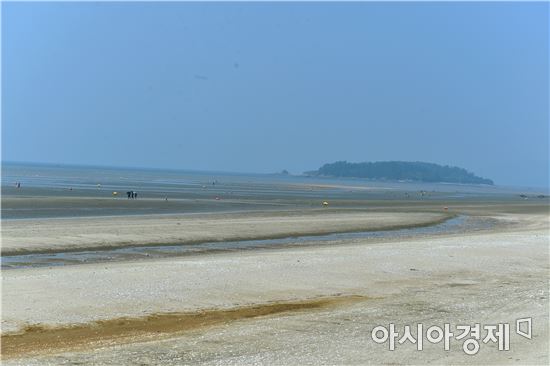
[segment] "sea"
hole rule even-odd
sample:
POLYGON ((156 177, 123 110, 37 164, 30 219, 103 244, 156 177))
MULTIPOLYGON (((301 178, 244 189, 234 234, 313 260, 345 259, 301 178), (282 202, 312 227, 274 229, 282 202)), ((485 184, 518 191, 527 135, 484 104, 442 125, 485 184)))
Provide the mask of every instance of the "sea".
POLYGON ((89 166, 54 164, 3 162, 1 170, 1 185, 4 194, 6 187, 15 187, 18 182, 22 187, 45 188, 96 192, 98 188, 116 192, 125 192, 129 190, 135 190, 145 194, 150 193, 170 195, 201 192, 206 188, 221 187, 223 191, 230 191, 234 194, 243 195, 274 195, 303 194, 321 188, 332 193, 345 192, 417 192, 422 191, 446 194, 451 197, 483 195, 535 194, 548 194, 547 190, 539 188, 499 186, 403 181, 379 181, 355 178, 314 177, 302 175, 239 173, 225 172, 123 167, 89 166))

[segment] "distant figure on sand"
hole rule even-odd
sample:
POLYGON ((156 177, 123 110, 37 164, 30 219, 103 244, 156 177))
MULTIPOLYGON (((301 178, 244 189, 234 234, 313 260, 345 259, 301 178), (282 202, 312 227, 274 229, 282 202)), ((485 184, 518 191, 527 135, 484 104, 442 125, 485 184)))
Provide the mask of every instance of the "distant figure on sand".
POLYGON ((128 199, 136 199, 137 197, 137 192, 133 191, 126 191, 128 199))

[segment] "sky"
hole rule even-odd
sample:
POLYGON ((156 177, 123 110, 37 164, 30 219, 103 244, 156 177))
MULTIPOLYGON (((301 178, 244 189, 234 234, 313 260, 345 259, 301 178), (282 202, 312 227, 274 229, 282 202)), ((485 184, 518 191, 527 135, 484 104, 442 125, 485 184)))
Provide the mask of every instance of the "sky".
POLYGON ((2 3, 2 161, 17 161, 266 173, 287 170, 294 174, 316 169, 325 163, 337 161, 421 161, 460 166, 502 185, 548 187, 549 169, 549 3, 269 3, 2 3))

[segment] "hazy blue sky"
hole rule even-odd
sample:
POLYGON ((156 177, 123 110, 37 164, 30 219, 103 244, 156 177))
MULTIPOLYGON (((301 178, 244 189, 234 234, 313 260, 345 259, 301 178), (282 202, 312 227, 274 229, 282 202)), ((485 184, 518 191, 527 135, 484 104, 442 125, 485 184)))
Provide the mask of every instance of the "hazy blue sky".
POLYGON ((2 160, 255 172, 306 171, 331 161, 415 160, 462 166, 499 184, 544 186, 548 184, 549 96, 548 3, 418 3, 414 4, 346 3, 212 4, 174 3, 2 3, 2 160))

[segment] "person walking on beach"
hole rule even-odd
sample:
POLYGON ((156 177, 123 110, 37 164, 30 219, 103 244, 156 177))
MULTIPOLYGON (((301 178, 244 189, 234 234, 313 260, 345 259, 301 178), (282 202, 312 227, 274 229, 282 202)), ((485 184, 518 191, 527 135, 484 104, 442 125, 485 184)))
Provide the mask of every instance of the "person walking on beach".
POLYGON ((132 192, 130 191, 125 192, 127 193, 127 198, 130 199, 131 197, 132 192))
POLYGON ((137 192, 133 192, 134 197, 132 198, 137 199, 137 192))

